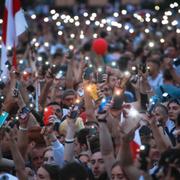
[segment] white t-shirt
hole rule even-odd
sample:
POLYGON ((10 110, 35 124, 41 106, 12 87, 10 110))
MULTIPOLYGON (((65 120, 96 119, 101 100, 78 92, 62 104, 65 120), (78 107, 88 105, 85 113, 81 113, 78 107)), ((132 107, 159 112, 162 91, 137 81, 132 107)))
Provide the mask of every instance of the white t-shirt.
POLYGON ((163 77, 162 73, 159 73, 157 77, 154 79, 153 80, 151 76, 148 76, 147 80, 148 78, 148 82, 152 89, 155 91, 155 89, 158 89, 156 88, 163 84, 163 77))

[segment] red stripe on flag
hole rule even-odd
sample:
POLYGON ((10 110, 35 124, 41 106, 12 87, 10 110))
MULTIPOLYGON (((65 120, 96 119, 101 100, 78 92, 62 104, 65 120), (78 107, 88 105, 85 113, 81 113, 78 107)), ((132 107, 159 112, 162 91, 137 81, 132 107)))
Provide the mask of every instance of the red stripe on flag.
POLYGON ((8 12, 5 6, 4 13, 3 21, 2 32, 2 39, 5 46, 6 44, 7 30, 7 22, 8 16, 8 12))
POLYGON ((15 16, 15 15, 21 8, 20 1, 18 0, 13 0, 13 6, 12 4, 13 12, 13 16, 15 16))
POLYGON ((136 159, 139 152, 139 150, 140 146, 134 141, 131 141, 130 143, 130 147, 133 159, 135 160, 136 159))

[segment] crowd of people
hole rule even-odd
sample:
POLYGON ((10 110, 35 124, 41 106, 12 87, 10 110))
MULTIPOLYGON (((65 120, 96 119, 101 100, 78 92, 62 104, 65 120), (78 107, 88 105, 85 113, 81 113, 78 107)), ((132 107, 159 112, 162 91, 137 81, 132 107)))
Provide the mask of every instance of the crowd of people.
POLYGON ((76 6, 71 12, 56 9, 46 5, 40 5, 35 8, 28 8, 25 14, 29 29, 20 37, 16 51, 17 61, 17 69, 12 64, 13 51, 9 46, 7 66, 10 74, 0 79, 0 106, 1 110, 0 123, 0 179, 41 180, 139 180, 145 179, 160 180, 180 180, 180 10, 177 2, 172 2, 166 10, 155 4, 153 9, 142 9, 138 6, 128 5, 122 7, 109 5, 104 8, 90 9, 83 5, 76 6), (94 40, 100 38, 108 44, 107 50, 98 54, 96 49, 92 48, 94 40))

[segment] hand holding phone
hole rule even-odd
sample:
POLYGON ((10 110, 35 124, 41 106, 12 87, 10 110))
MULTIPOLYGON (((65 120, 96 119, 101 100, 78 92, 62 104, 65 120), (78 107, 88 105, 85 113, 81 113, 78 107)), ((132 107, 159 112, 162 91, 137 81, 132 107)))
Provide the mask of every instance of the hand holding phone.
POLYGON ((4 113, 3 111, 1 115, 0 116, 0 128, 1 128, 7 119, 9 115, 9 113, 4 111, 4 113))

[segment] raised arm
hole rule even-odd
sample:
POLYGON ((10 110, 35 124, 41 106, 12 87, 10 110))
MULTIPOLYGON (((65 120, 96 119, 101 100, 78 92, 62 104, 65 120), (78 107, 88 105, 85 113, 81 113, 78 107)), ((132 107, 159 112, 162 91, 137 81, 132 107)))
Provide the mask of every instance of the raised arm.
POLYGON ((26 180, 28 179, 25 173, 25 163, 18 148, 16 141, 14 139, 14 135, 11 129, 10 132, 11 133, 7 133, 7 131, 5 134, 8 140, 9 140, 10 146, 11 151, 13 159, 15 164, 15 168, 17 175, 20 180, 26 180))
POLYGON ((107 122, 106 119, 106 114, 102 114, 104 115, 98 115, 99 129, 100 143, 100 147, 103 158, 105 163, 105 167, 108 174, 109 178, 111 178, 111 169, 114 162, 115 162, 114 151, 112 140, 111 136, 106 123, 107 122))

